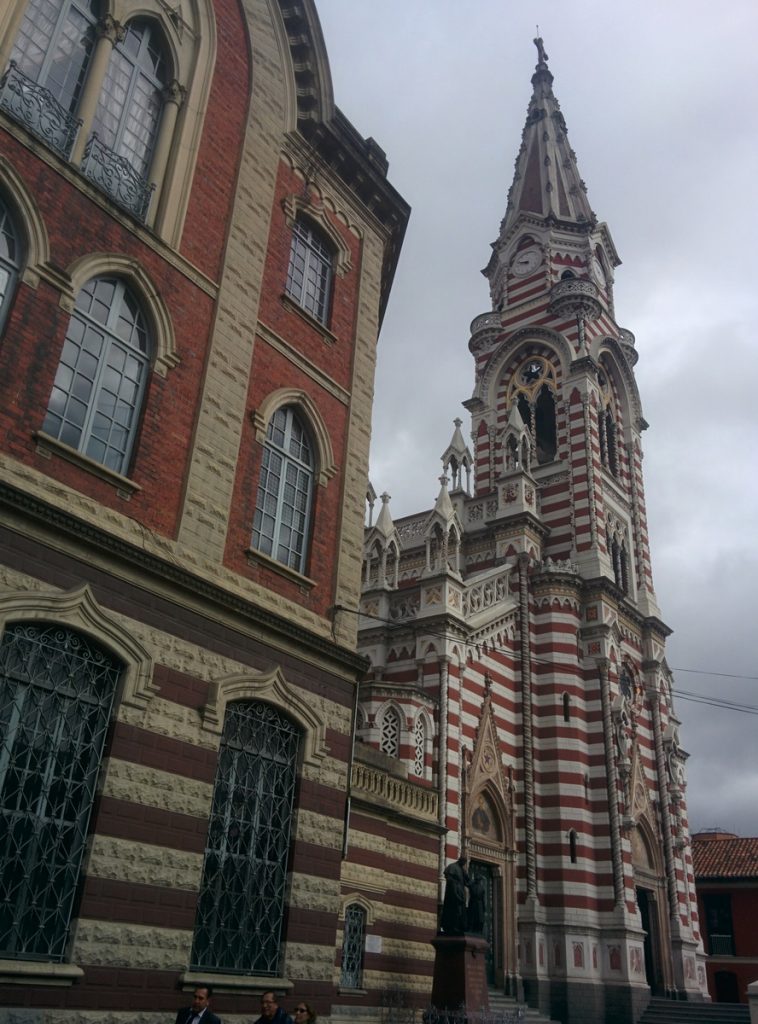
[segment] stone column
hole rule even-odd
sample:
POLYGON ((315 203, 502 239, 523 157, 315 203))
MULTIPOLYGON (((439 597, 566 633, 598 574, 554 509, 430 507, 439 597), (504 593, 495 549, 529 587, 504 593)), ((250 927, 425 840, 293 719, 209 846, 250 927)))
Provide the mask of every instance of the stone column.
POLYGON ((97 39, 87 76, 78 107, 78 114, 82 123, 70 156, 71 162, 78 165, 83 158, 85 147, 90 135, 110 57, 114 47, 125 37, 125 29, 108 14, 98 22, 96 29, 97 39))
POLYGON ((530 624, 528 586, 528 572, 529 556, 523 552, 518 558, 519 586, 520 632, 520 664, 522 683, 522 707, 523 741, 525 821, 527 897, 537 900, 536 841, 534 782, 533 725, 532 708, 531 651, 529 628, 530 624))
POLYGON ((602 719, 605 754, 606 776, 611 845, 612 866, 614 889, 614 899, 617 906, 624 907, 625 891, 621 838, 619 807, 618 775, 614 747, 610 693, 609 664, 608 659, 598 659, 597 663, 600 679, 602 719))

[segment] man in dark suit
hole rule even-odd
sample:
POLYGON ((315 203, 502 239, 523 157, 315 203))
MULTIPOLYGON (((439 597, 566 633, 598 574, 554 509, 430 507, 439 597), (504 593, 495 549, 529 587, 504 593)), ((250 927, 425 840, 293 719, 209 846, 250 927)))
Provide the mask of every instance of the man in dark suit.
POLYGON ((175 1024, 221 1024, 220 1018, 211 1011, 209 1006, 212 993, 211 985, 199 985, 194 989, 192 1000, 192 1006, 181 1009, 177 1014, 175 1024))

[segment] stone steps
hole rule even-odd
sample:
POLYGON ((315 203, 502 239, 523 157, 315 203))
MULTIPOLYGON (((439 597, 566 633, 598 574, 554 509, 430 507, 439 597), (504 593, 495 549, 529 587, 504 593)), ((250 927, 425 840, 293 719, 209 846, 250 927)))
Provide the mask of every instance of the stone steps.
POLYGON ((637 1024, 750 1024, 749 1007, 745 1004, 735 1004, 679 1001, 653 997, 637 1024))

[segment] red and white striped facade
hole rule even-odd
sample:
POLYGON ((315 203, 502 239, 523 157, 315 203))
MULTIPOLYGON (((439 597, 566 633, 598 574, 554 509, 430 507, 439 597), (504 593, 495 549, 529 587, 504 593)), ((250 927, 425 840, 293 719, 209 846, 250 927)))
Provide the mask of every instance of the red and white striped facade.
MULTIPOLYGON (((506 213, 487 269, 494 309, 474 319, 469 345, 475 364, 469 447, 456 420, 436 508, 392 523, 386 494, 378 518, 366 534, 360 646, 372 663, 358 706, 358 759, 374 748, 397 760, 408 782, 437 794, 437 856, 417 890, 441 897, 443 867, 462 851, 488 877, 493 981, 503 990, 524 996, 563 1020, 636 1020, 652 993, 700 1000, 706 993, 684 790, 684 766, 664 649, 668 629, 660 618, 653 587, 641 463, 644 422, 634 374, 634 337, 613 318, 613 272, 619 261, 607 226, 597 221, 588 201, 541 53, 506 213)), ((404 831, 404 848, 413 845, 413 825, 379 803, 364 813, 404 831)), ((431 961, 418 962, 418 936, 403 972, 416 990, 423 990, 431 961)), ((404 875, 402 856, 382 862, 387 877, 404 875)))

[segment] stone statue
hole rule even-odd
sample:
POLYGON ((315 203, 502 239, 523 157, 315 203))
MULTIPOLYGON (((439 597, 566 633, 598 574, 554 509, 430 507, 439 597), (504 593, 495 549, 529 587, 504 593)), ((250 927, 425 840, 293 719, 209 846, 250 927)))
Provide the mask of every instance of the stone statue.
POLYGON ((446 935, 463 935, 466 929, 467 920, 466 889, 469 883, 469 878, 466 869, 466 857, 462 854, 458 860, 448 865, 444 872, 446 884, 440 926, 440 930, 446 935))
POLYGON ((467 913, 467 931, 476 934, 482 934, 484 929, 485 907, 485 881, 483 876, 479 874, 474 874, 469 881, 469 901, 467 913))

